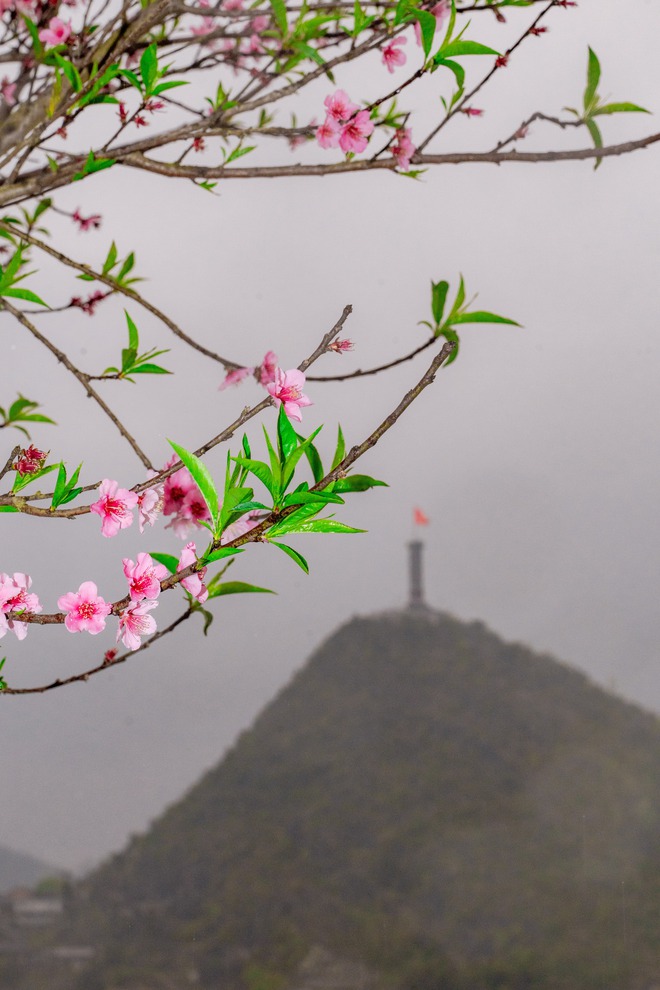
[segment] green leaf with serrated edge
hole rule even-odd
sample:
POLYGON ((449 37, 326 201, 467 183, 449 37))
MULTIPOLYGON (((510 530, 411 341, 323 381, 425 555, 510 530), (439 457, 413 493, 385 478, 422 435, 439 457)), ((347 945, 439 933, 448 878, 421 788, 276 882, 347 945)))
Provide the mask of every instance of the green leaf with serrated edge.
POLYGON ((168 439, 169 443, 188 470, 199 488, 215 526, 217 523, 219 514, 218 493, 212 477, 205 464, 196 456, 179 445, 168 439))
POLYGON ((282 35, 286 36, 288 33, 286 6, 284 0, 270 0, 270 2, 275 21, 282 35))
POLYGON ((583 101, 585 114, 587 115, 595 98, 601 72, 599 60, 593 50, 589 46, 588 51, 587 83, 584 93, 583 101))
POLYGON ((164 553, 151 552, 150 555, 154 561, 166 567, 167 570, 172 574, 176 574, 179 562, 178 558, 172 555, 164 553))
POLYGON ((383 486, 388 487, 387 483, 383 481, 375 479, 365 475, 350 475, 344 478, 339 478, 335 483, 335 492, 362 492, 378 486, 383 486))
POLYGON ((298 447, 298 436, 285 412, 284 403, 280 403, 277 422, 278 444, 280 463, 283 466, 292 452, 298 447))
POLYGON ((272 540, 271 545, 277 547, 287 554, 306 574, 309 574, 309 565, 303 556, 297 551, 287 545, 273 541, 272 540))
POLYGON ((354 528, 333 519, 310 519, 312 520, 302 521, 293 527, 289 528, 278 528, 276 535, 287 533, 328 533, 343 534, 364 533, 366 530, 354 528))
POLYGON ((238 581, 233 581, 217 585, 209 590, 209 599, 225 595, 245 593, 264 593, 275 594, 273 590, 238 581))
POLYGON ((286 491, 292 479, 299 461, 309 448, 313 441, 323 427, 319 427, 307 438, 302 440, 299 447, 293 451, 287 460, 282 472, 281 495, 286 491))
POLYGON ((453 318, 452 323, 454 325, 472 323, 484 323, 507 324, 520 327, 521 325, 514 320, 502 317, 486 311, 476 311, 469 313, 465 313, 459 314, 453 318))
POLYGON ((15 480, 12 488, 12 492, 18 492, 32 482, 57 469, 59 465, 55 464, 43 468, 36 473, 23 475, 16 474, 15 480))
POLYGON ((249 472, 255 475, 262 483, 266 488, 274 500, 277 488, 270 469, 265 462, 260 461, 249 458, 235 457, 235 462, 248 469, 249 472))
POLYGON ((208 564, 224 558, 236 555, 244 552, 244 548, 238 547, 221 547, 203 556, 203 563, 208 564))
POLYGON ((441 281, 436 283, 432 281, 432 314, 436 325, 441 325, 443 314, 450 283, 446 281, 441 281))
POLYGON ((338 425, 338 435, 336 447, 331 466, 331 471, 335 469, 341 462, 344 459, 346 452, 345 442, 342 430, 340 425, 338 425))
POLYGON ((627 102, 614 103, 606 104, 597 106, 592 112, 591 116, 605 115, 624 112, 635 112, 650 113, 650 111, 638 105, 627 102))
POLYGON ((319 514, 325 508, 324 503, 306 503, 302 505, 279 522, 275 523, 268 531, 268 537, 272 533, 276 536, 281 527, 288 526, 292 522, 296 525, 309 519, 319 514))

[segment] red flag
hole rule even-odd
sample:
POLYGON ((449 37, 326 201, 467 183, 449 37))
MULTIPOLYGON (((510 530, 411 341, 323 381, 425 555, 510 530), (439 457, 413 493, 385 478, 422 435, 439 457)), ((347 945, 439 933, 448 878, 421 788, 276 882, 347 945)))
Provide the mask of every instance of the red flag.
POLYGON ((417 525, 428 525, 430 521, 423 511, 417 507, 414 507, 413 513, 414 523, 417 525))

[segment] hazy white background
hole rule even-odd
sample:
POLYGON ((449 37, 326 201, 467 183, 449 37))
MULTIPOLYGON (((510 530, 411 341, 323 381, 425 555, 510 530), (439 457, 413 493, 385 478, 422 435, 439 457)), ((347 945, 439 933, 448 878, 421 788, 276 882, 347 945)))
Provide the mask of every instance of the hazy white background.
MULTIPOLYGON (((258 545, 238 560, 231 576, 274 587, 279 595, 219 600, 208 639, 194 622, 131 663, 50 696, 0 699, 3 756, 0 841, 77 871, 120 847, 211 766, 318 643, 351 615, 402 606, 407 597, 406 550, 413 504, 419 504, 433 521, 426 531, 427 599, 465 619, 480 618, 503 636, 555 654, 627 698, 660 710, 658 495, 660 197, 657 193, 660 150, 656 148, 607 162, 594 174, 591 164, 442 167, 415 182, 388 174, 220 184, 218 197, 129 170, 96 177, 58 195, 59 205, 104 214, 102 232, 84 236, 62 221, 63 243, 80 258, 101 259, 114 236, 122 252, 135 248, 144 292, 197 337, 231 357, 255 364, 271 346, 289 368, 311 350, 348 301, 355 307, 346 332, 357 343, 353 355, 327 357, 316 373, 364 367, 395 357, 423 340, 417 321, 428 317, 430 279, 465 277, 469 293, 479 291, 479 306, 516 318, 526 328, 466 327, 459 363, 444 372, 391 434, 359 466, 392 486, 349 500, 340 518, 370 531, 359 537, 308 537, 295 542, 312 564, 309 579, 276 550, 258 545)), ((604 66, 601 94, 645 104, 657 117, 623 116, 603 120, 606 141, 614 142, 658 130, 660 10, 651 0, 601 1, 554 13, 546 37, 529 40, 474 104, 487 112, 480 120, 461 118, 444 131, 439 149, 489 148, 535 109, 551 113, 581 100, 589 43, 604 66)), ((255 384, 219 394, 220 368, 197 359, 136 307, 129 307, 146 345, 173 346, 163 363, 180 371, 178 379, 103 387, 158 463, 168 458, 167 435, 193 449, 261 394, 255 384)), ((145 549, 176 551, 177 541, 160 526, 141 541, 136 526, 105 542, 95 516, 71 524, 4 517, 1 569, 29 571, 46 609, 53 610, 58 595, 94 578, 107 599, 124 593, 120 559, 145 549)), ((2 405, 18 390, 41 401, 62 429, 35 431, 34 440, 74 466, 84 455, 84 481, 107 476, 132 485, 143 473, 61 369, 7 319, 0 382, 2 405)), ((305 431, 324 421, 321 447, 331 455, 338 418, 352 444, 374 427, 427 365, 427 355, 387 376, 308 390, 315 404, 305 415, 305 431)), ((112 645, 113 632, 93 638, 36 627, 23 645, 8 636, 3 643, 10 683, 34 683, 86 664, 112 645)), ((78 313, 43 320, 84 368, 99 370, 116 361, 124 333, 122 306, 110 301, 93 321, 78 313)), ((374 94, 391 80, 377 58, 363 75, 338 78, 354 99, 374 94)), ((476 17, 469 35, 502 47, 529 12, 510 12, 509 34, 484 13, 476 17)), ((523 148, 584 147, 586 138, 536 126, 523 148)), ((88 288, 54 272, 40 287, 54 305, 88 288)), ((426 117, 412 121, 415 137, 438 110, 439 72, 425 88, 426 117)), ((324 84, 293 107, 300 121, 321 115, 324 84)), ((210 462, 220 472, 224 452, 210 462)))

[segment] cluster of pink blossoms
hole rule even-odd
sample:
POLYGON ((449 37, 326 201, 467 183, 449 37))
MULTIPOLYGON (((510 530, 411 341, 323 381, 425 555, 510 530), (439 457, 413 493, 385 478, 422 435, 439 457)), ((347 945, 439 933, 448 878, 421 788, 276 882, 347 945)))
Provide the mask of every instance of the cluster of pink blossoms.
POLYGON ((0 638, 4 637, 8 630, 13 631, 19 640, 23 640, 27 634, 27 623, 16 619, 7 619, 6 614, 13 612, 37 613, 42 611, 38 596, 28 591, 31 585, 31 578, 25 574, 18 572, 10 576, 5 573, 0 573, 0 638))
MULTIPOLYGON (((162 582, 169 574, 164 566, 154 561, 148 553, 139 553, 135 562, 128 558, 123 558, 123 570, 128 584, 130 604, 118 613, 119 625, 116 638, 121 640, 128 650, 137 650, 141 645, 141 637, 152 635, 156 630, 156 622, 150 612, 157 607, 162 582)), ((64 624, 68 631, 73 633, 85 631, 95 636, 104 630, 107 617, 113 610, 113 606, 100 596, 95 582, 87 581, 81 584, 77 592, 69 592, 58 599, 58 606, 66 615, 64 624)), ((202 583, 205 569, 184 579, 181 584, 202 603, 208 596, 208 591, 202 583)), ((190 543, 183 549, 177 569, 182 570, 197 561, 195 543, 190 543)), ((29 611, 41 610, 30 603, 29 611)), ((35 596, 26 596, 38 602, 35 596)), ((15 578, 26 576, 14 574, 15 578)))
POLYGON ((369 137, 372 133, 375 126, 367 110, 361 110, 354 104, 343 90, 337 90, 334 94, 327 96, 324 101, 326 116, 324 123, 316 130, 316 138, 320 146, 325 149, 339 147, 346 153, 361 153, 366 149, 369 137))
MULTIPOLYGON (((272 351, 268 351, 261 365, 256 368, 245 367, 235 369, 229 372, 219 387, 221 391, 231 385, 237 385, 246 378, 252 376, 269 392, 278 408, 283 403, 287 416, 299 422, 303 420, 300 409, 312 405, 311 400, 304 394, 305 374, 297 369, 283 371, 278 365, 277 355, 272 351)), ((337 342, 337 350, 341 344, 341 350, 351 349, 352 345, 349 341, 337 342)))
POLYGON ((153 526, 163 506, 163 492, 161 486, 154 486, 139 494, 119 487, 116 481, 104 478, 99 487, 99 500, 90 506, 90 511, 100 516, 102 523, 102 536, 113 537, 121 530, 133 524, 133 509, 138 508, 139 527, 141 534, 146 524, 153 526))

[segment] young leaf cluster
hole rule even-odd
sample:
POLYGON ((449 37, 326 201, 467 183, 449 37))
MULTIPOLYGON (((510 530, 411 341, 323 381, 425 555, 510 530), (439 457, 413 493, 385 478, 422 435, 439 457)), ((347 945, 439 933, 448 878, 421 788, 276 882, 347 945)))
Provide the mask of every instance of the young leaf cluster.
POLYGON ((12 427, 18 430, 30 440, 30 435, 27 429, 19 424, 28 422, 33 423, 46 423, 55 425, 55 421, 44 415, 33 412, 39 407, 39 403, 28 399, 19 393, 18 398, 6 409, 0 406, 0 429, 7 427, 12 427))
POLYGON ((445 315, 449 286, 448 281, 431 282, 431 305, 432 321, 420 321, 420 325, 428 326, 436 337, 444 337, 447 341, 456 345, 452 354, 445 363, 445 367, 457 358, 460 341, 456 327, 469 323, 494 324, 506 324, 516 326, 521 326, 516 321, 485 310, 469 310, 472 300, 466 302, 464 279, 460 276, 459 288, 453 303, 447 315, 445 315))
POLYGON ((114 374, 117 378, 135 382, 131 375, 140 374, 172 374, 168 370, 157 364, 153 363, 153 358, 170 351, 167 349, 152 349, 139 355, 139 335, 137 327, 127 311, 125 311, 128 329, 128 347, 124 348, 121 353, 122 360, 120 368, 112 366, 105 369, 103 376, 114 374))

